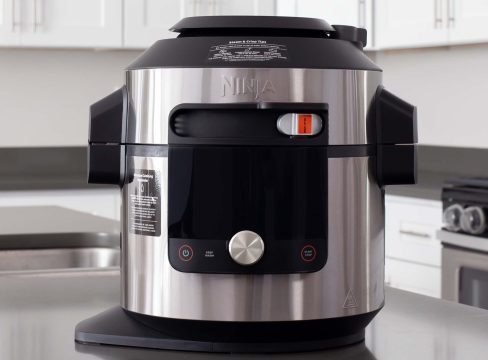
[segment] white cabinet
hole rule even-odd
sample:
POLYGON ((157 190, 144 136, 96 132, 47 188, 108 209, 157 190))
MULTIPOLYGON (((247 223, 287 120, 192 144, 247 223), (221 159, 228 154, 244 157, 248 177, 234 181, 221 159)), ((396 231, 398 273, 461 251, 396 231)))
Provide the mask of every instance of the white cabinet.
POLYGON ((174 37, 178 34, 169 31, 169 28, 188 13, 191 3, 185 0, 173 2, 172 6, 168 6, 167 1, 155 0, 125 0, 124 5, 124 46, 131 48, 144 48, 150 46, 156 41, 165 38, 174 37))
POLYGON ((277 5, 277 15, 286 16, 294 16, 305 17, 322 18, 332 25, 349 25, 368 29, 368 47, 374 46, 374 35, 372 31, 372 18, 373 0, 343 0, 339 1, 335 0, 278 0, 277 5))
POLYGON ((484 0, 412 0, 408 1, 396 0, 376 0, 374 16, 375 24, 376 47, 380 49, 418 47, 448 45, 488 41, 488 1, 484 0))
POLYGON ((19 18, 20 16, 19 12, 20 8, 18 3, 13 0, 0 0, 0 44, 7 46, 15 46, 20 44, 20 22, 19 18))
POLYGON ((275 0, 245 0, 247 1, 239 0, 214 0, 211 2, 215 4, 214 9, 213 15, 275 15, 275 0))
POLYGON ((441 246, 436 236, 436 231, 440 229, 442 225, 442 202, 438 201, 387 195, 385 201, 385 236, 386 242, 385 253, 387 257, 395 258, 421 264, 436 266, 440 266, 441 258, 441 246))
POLYGON ((233 15, 273 15, 275 11, 274 0, 254 0, 250 1, 234 0, 186 0, 172 1, 170 6, 169 1, 155 0, 125 0, 124 5, 124 46, 130 48, 144 48, 150 46, 156 41, 165 38, 175 37, 177 34, 168 30, 183 17, 194 16, 233 15))
POLYGON ((30 1, 18 0, 0 0, 0 45, 5 46, 19 45, 29 47, 122 47, 122 0, 34 0, 30 1))
POLYGON ((441 271, 440 267, 428 266, 395 259, 385 258, 385 282, 388 286, 412 292, 437 298, 441 298, 441 271))
POLYGON ((488 1, 484 0, 448 0, 448 11, 447 18, 449 30, 450 43, 467 43, 488 41, 488 1))
POLYGON ((440 297, 440 287, 441 245, 436 236, 436 231, 442 227, 442 203, 439 201, 387 195, 385 199, 385 251, 386 261, 385 278, 387 283, 391 286, 432 296, 440 297))
POLYGON ((122 0, 34 0, 31 6, 26 6, 23 10, 21 44, 25 46, 38 46, 79 47, 120 47, 122 43, 122 0))
POLYGON ((426 46, 446 44, 448 41, 448 33, 445 28, 442 6, 439 0, 411 0, 407 1, 399 0, 377 0, 375 8, 375 24, 376 46, 380 48, 394 48, 409 47, 426 46))

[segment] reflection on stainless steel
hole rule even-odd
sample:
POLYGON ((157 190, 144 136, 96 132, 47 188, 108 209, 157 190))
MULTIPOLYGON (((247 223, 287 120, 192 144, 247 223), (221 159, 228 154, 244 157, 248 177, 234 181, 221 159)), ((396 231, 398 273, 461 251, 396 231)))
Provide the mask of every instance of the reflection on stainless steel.
POLYGON ((377 71, 349 70, 250 68, 187 68, 183 69, 148 69, 127 71, 127 85, 129 92, 132 115, 136 118, 131 122, 137 127, 131 131, 133 138, 128 139, 128 143, 147 144, 168 144, 168 120, 170 112, 174 107, 183 103, 237 103, 261 101, 266 102, 290 102, 327 103, 329 107, 329 119, 328 130, 331 145, 364 144, 373 142, 367 133, 367 111, 382 79, 382 73, 377 71), (255 92, 249 92, 234 94, 230 91, 223 91, 225 79, 241 78, 254 79, 260 83, 272 82, 274 91, 261 92, 257 100, 255 92))
MULTIPOLYGON (((129 162, 134 168, 160 171, 162 180, 161 225, 161 237, 151 237, 128 233, 128 201, 124 201, 122 246, 124 251, 122 271, 122 306, 132 311, 163 317, 229 321, 279 321, 317 319, 360 314, 378 309, 383 304, 384 292, 383 194, 369 172, 370 160, 366 157, 329 159, 328 258, 327 263, 323 269, 315 273, 270 275, 190 274, 178 272, 169 264, 167 250, 167 188, 168 170, 166 157, 131 157, 129 162), (355 298, 354 306, 345 306, 346 295, 350 292, 355 298), (225 302, 214 301, 216 296, 230 300, 225 302)), ((123 196, 128 197, 130 184, 125 184, 123 196)))
POLYGON ((0 276, 8 273, 62 270, 73 269, 118 268, 120 264, 119 234, 93 233, 86 233, 64 234, 54 234, 4 235, 0 236, 0 276))

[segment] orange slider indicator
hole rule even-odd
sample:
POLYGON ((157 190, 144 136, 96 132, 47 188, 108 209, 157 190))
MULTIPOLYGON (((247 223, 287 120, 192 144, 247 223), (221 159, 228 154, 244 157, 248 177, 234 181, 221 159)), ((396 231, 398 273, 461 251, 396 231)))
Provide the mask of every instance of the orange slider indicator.
POLYGON ((301 135, 311 135, 312 133, 312 115, 310 114, 298 114, 298 122, 297 133, 301 135))

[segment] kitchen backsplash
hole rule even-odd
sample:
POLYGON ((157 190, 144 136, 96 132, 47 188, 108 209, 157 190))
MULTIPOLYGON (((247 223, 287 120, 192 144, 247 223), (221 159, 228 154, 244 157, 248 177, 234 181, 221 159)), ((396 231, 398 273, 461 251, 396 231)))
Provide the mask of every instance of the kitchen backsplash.
MULTIPOLYGON (((123 81, 123 69, 141 52, 125 50, 115 51, 67 50, 1 49, 0 54, 0 127, 0 147, 79 146, 85 146, 87 141, 89 105, 121 85, 123 81)), ((419 125, 419 139, 421 144, 469 147, 487 147, 488 119, 486 107, 486 97, 488 93, 488 44, 445 48, 419 49, 372 53, 368 54, 384 69, 384 85, 418 107, 419 125)))
POLYGON ((0 49, 0 147, 78 146, 85 146, 87 142, 89 105, 123 84, 124 78, 123 69, 135 58, 139 55, 141 51, 48 50, 0 49))

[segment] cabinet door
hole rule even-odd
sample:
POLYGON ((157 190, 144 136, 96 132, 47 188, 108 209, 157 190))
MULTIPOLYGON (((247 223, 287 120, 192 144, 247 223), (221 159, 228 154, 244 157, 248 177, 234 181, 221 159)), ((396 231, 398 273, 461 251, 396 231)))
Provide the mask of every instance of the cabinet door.
POLYGON ((322 18, 332 25, 334 24, 359 26, 359 5, 360 1, 356 0, 343 0, 339 1, 335 0, 299 0, 296 7, 297 15, 301 17, 311 17, 322 18))
POLYGON ((0 0, 0 46, 8 46, 19 45, 20 41, 20 10, 19 1, 11 0, 0 0))
POLYGON ((372 28, 372 0, 343 0, 339 1, 335 0, 278 0, 277 5, 277 11, 278 15, 287 16, 293 16, 319 18, 323 19, 332 25, 349 25, 368 29, 368 47, 372 46, 374 42, 372 28))
POLYGON ((377 0, 375 8, 375 30, 376 48, 382 49, 387 48, 418 47, 440 45, 448 44, 448 34, 446 20, 444 14, 445 8, 445 0, 377 0))
POLYGON ((441 271, 440 267, 435 267, 412 263, 395 259, 385 258, 385 277, 386 285, 408 291, 437 298, 441 298, 441 271))
POLYGON ((20 42, 24 46, 37 46, 78 47, 122 47, 122 0, 33 0, 31 6, 25 6, 22 12, 23 31, 20 42))
POLYGON ((214 13, 208 15, 275 15, 275 4, 274 0, 249 0, 245 1, 239 0, 209 0, 211 4, 215 4, 214 13))
POLYGON ((197 4, 196 0, 186 0, 172 1, 170 6, 168 1, 156 0, 125 0, 124 7, 124 47, 135 48, 145 48, 151 45, 156 41, 162 39, 176 37, 177 33, 170 32, 169 29, 181 19, 186 16, 194 16, 197 10, 197 4))
POLYGON ((483 42, 488 40, 488 1, 484 0, 446 0, 447 2, 449 34, 449 39, 451 43, 460 43, 483 42))
POLYGON ((436 231, 440 229, 442 225, 442 205, 441 201, 419 199, 387 195, 385 199, 385 253, 387 257, 420 264, 439 267, 441 263, 441 245, 436 236, 436 231))

